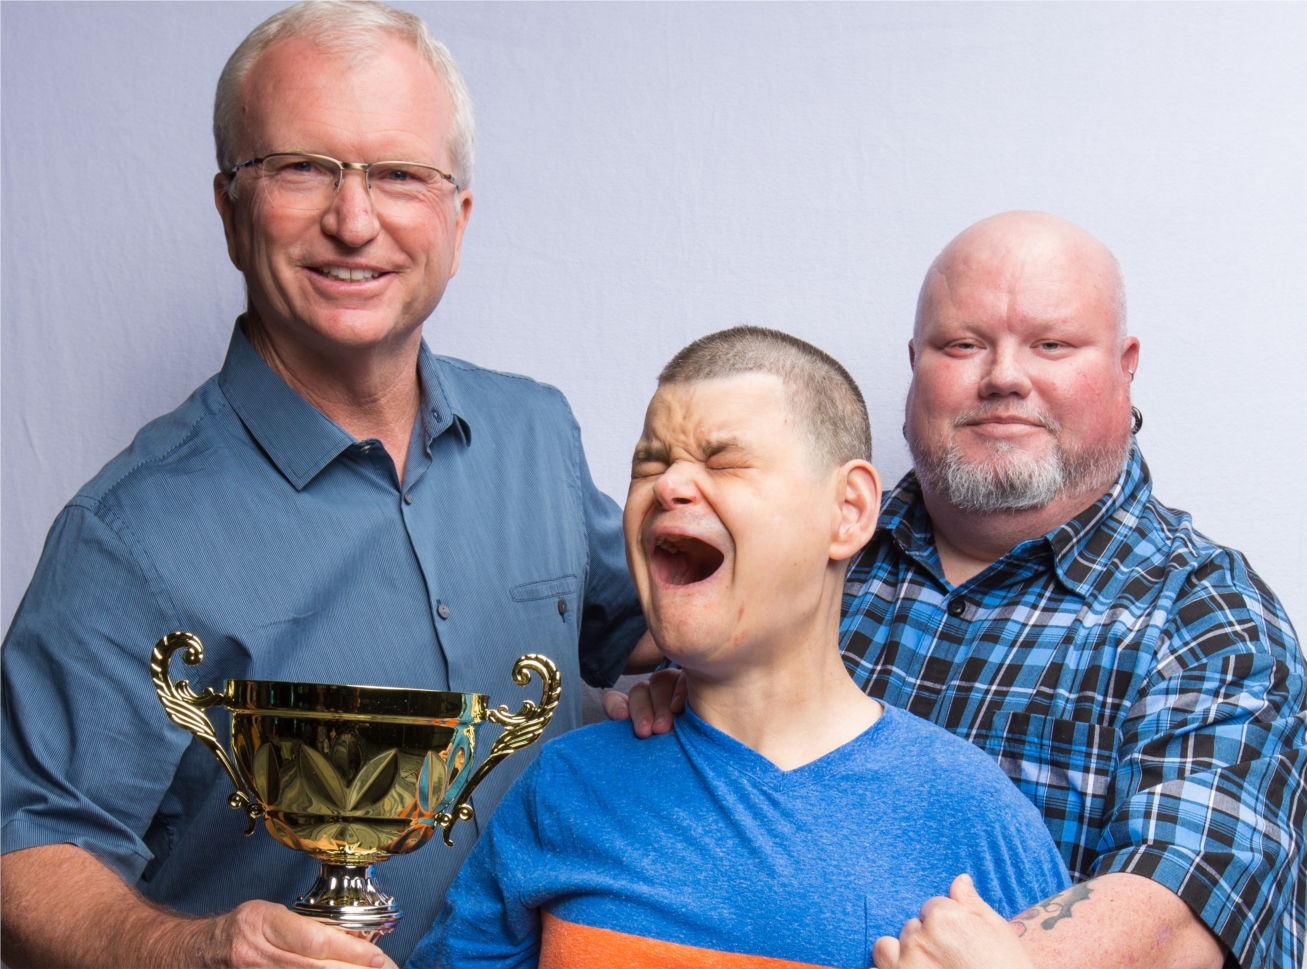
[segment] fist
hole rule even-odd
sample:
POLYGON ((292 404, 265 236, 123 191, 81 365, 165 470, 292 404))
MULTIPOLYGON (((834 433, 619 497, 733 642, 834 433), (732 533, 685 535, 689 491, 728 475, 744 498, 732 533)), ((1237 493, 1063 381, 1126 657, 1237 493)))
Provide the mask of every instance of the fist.
POLYGON ((191 963, 218 969, 243 969, 257 967, 272 969, 346 969, 351 966, 372 969, 396 969, 395 964, 376 946, 329 926, 296 914, 282 906, 264 901, 249 901, 223 916, 200 922, 193 950, 197 958, 191 963))
POLYGON ((979 896, 970 877, 964 874, 958 876, 951 885, 949 897, 934 897, 924 904, 919 917, 911 920, 904 926, 898 938, 882 937, 876 942, 873 952, 875 969, 1033 969, 1032 963, 1010 925, 979 896))

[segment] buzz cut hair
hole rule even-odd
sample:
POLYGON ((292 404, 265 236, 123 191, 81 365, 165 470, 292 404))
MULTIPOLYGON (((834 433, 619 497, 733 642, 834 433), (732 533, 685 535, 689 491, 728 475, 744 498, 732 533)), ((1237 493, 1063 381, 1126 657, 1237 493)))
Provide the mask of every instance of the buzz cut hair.
POLYGON ((863 395, 848 371, 835 359, 813 345, 782 331, 754 326, 739 326, 703 336, 678 352, 659 374, 659 386, 723 378, 756 373, 780 377, 785 388, 786 406, 796 422, 796 430, 810 447, 810 452, 824 470, 839 467, 851 460, 872 460, 872 442, 869 419, 863 395))

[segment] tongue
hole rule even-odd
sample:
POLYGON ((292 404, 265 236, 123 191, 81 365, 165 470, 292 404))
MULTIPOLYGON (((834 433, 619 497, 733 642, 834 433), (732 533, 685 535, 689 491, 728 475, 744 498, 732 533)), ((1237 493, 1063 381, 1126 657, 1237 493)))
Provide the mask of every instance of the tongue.
POLYGON ((693 584, 706 579, 716 572, 724 560, 724 554, 714 547, 696 539, 688 538, 678 538, 674 548, 657 545, 653 551, 652 564, 656 579, 665 584, 679 586, 693 584))

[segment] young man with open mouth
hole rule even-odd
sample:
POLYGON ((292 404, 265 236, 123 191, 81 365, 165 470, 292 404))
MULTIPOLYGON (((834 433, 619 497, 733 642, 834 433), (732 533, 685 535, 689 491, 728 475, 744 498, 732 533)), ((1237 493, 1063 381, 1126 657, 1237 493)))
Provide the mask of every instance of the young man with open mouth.
MULTIPOLYGON (((866 969, 877 937, 897 934, 930 896, 944 894, 959 873, 969 875, 981 897, 1009 916, 1067 886, 1068 874, 1038 814, 984 753, 940 728, 865 696, 846 674, 836 642, 846 563, 873 534, 881 498, 863 396, 842 366, 816 348, 776 331, 742 327, 704 337, 683 350, 663 369, 635 454, 624 522, 628 562, 657 645, 689 676, 688 709, 671 733, 642 741, 622 722, 594 726, 553 741, 504 798, 447 896, 445 908, 409 965, 770 967, 812 965, 866 969)), ((1020 966, 1024 957, 1014 934, 1009 952, 1001 943, 981 956, 996 966, 1020 966)))

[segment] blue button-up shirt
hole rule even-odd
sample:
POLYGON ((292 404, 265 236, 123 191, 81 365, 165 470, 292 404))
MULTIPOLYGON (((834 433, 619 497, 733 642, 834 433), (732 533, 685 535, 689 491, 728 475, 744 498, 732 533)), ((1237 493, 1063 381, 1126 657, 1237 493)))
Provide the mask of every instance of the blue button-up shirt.
MULTIPOLYGON (((580 725, 580 678, 602 686, 615 680, 644 625, 623 556, 619 507, 593 486, 582 451, 579 430, 562 395, 552 387, 421 351, 418 364, 422 396, 402 486, 380 441, 357 441, 296 394, 255 352, 237 326, 223 369, 173 412, 147 425, 60 513, 3 647, 3 852, 66 841, 90 850, 153 900, 190 913, 219 912, 254 897, 289 903, 310 886, 317 862, 278 844, 264 830, 244 838, 242 817, 226 805, 230 784, 209 752, 168 720, 151 684, 148 661, 155 640, 171 630, 190 630, 205 643, 205 661, 187 674, 197 690, 229 678, 378 685, 488 693, 494 705, 539 698, 537 681, 525 691, 510 681, 511 664, 520 654, 539 651, 554 659, 563 674, 563 698, 545 738, 580 725)), ((455 850, 434 841, 379 867, 378 878, 408 915, 383 945, 400 963, 431 922, 476 830, 460 823, 455 850)), ((516 754, 490 774, 473 800, 482 821, 538 747, 516 754)), ((498 729, 487 724, 483 746, 498 729)))
POLYGON ((1217 546, 1195 530, 1188 514, 1167 508, 1154 497, 1148 471, 1137 448, 1114 486, 1095 505, 1043 537, 1022 543, 964 584, 953 588, 944 575, 918 481, 909 473, 885 502, 877 533, 849 570, 841 634, 846 666, 866 692, 945 727, 988 751, 1041 812, 1075 880, 1121 871, 1149 877, 1177 893, 1232 950, 1234 962, 1246 968, 1298 969, 1303 955, 1307 895, 1307 674, 1293 628, 1279 601, 1236 551, 1217 546))

